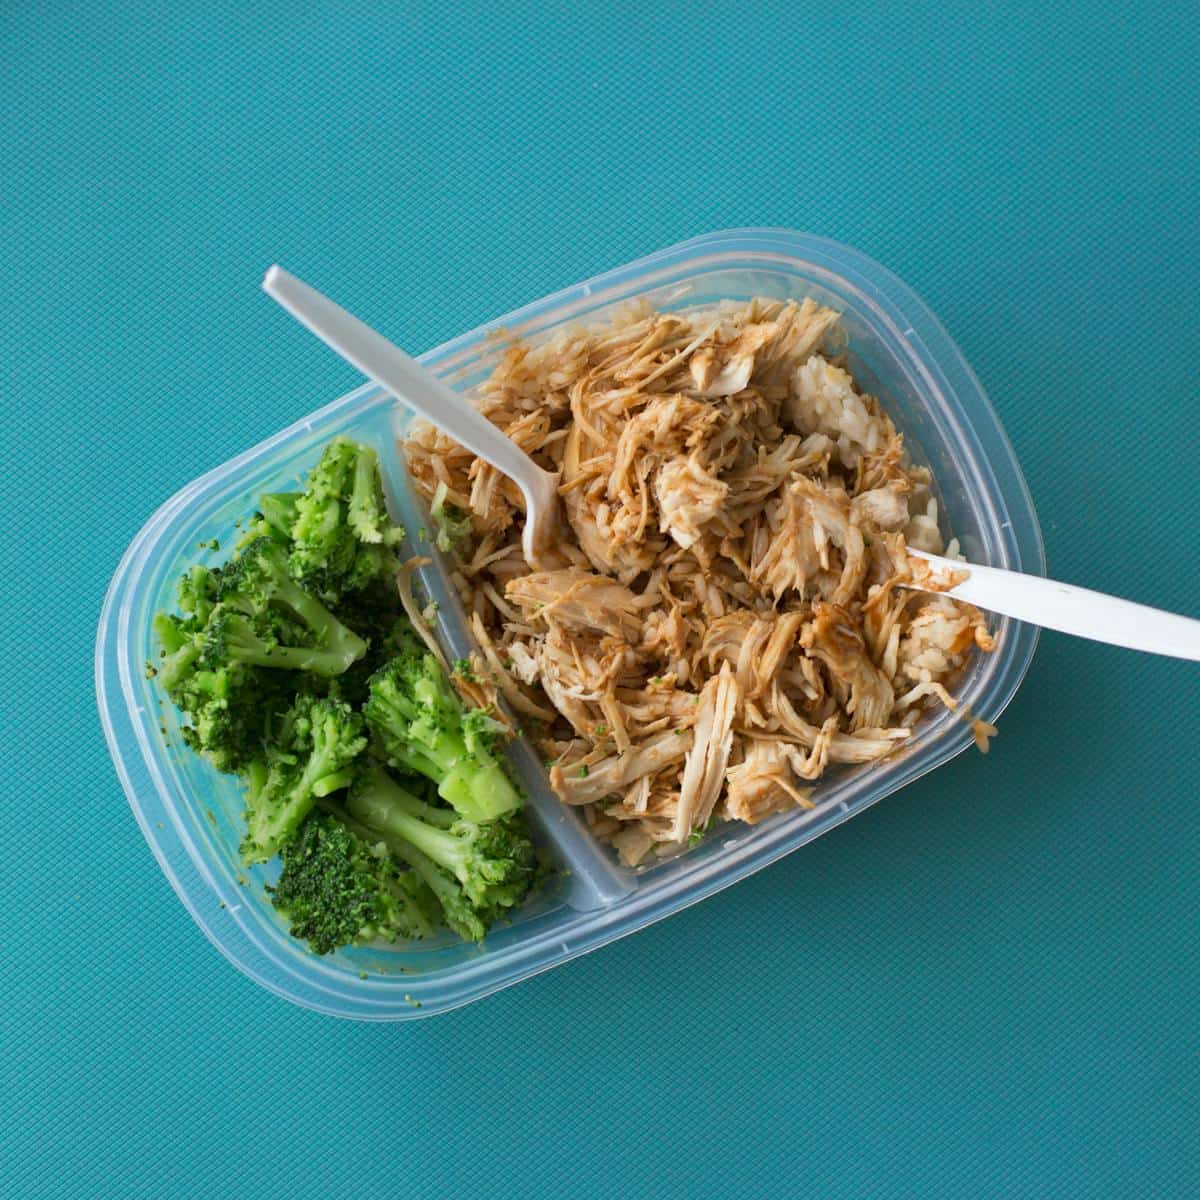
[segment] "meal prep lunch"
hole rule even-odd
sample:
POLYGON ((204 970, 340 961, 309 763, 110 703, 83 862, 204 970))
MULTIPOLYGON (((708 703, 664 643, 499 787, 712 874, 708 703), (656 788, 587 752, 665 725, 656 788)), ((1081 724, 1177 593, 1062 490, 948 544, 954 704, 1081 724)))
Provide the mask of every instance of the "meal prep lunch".
MULTIPOLYGON (((562 329, 546 340, 497 344, 498 364, 472 394, 481 412, 546 469, 558 472, 564 525, 553 569, 531 570, 522 553, 523 498, 512 482, 428 424, 411 426, 401 447, 335 438, 298 489, 250 498, 232 550, 199 555, 178 581, 178 611, 155 617, 154 681, 179 710, 186 750, 241 778, 245 805, 244 863, 280 862, 268 896, 295 936, 320 955, 348 945, 414 941, 442 928, 475 942, 545 885, 555 867, 529 830, 521 786, 507 765, 504 743, 523 736, 538 750, 554 793, 625 868, 643 868, 715 836, 713 830, 815 806, 832 764, 860 770, 905 748, 926 713, 959 707, 955 684, 973 654, 995 648, 981 611, 956 600, 907 588, 922 568, 907 548, 946 554, 930 470, 913 462, 890 416, 851 376, 838 312, 814 302, 755 299, 669 311, 629 304, 604 324, 562 329), (477 649, 452 662, 432 628, 430 606, 414 577, 426 554, 444 556, 477 649), (427 525, 403 532, 389 515, 377 455, 399 453, 427 508, 427 525)), ((994 728, 973 723, 982 749, 994 728)))

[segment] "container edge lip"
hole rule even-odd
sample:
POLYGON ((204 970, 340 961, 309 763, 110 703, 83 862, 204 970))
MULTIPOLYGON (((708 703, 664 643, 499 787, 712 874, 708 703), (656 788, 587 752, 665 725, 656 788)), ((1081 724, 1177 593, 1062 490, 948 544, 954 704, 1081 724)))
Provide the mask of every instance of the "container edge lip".
MULTIPOLYGON (((342 1019, 373 1021, 419 1019, 461 1007, 679 912, 783 857, 812 837, 788 838, 764 847, 756 858, 736 863, 731 876, 699 879, 692 895, 670 894, 629 925, 602 926, 560 955, 442 999, 422 1000, 418 1007, 395 1001, 371 1011, 354 1011, 352 1001, 317 988, 314 995, 282 986, 223 940, 193 903, 137 799, 136 790, 117 740, 104 670, 113 649, 115 605, 126 586, 132 566, 151 543, 151 537, 183 507, 214 482, 247 467, 280 445, 343 409, 354 407, 384 390, 367 381, 190 481, 165 501, 151 515, 126 548, 107 587, 101 608, 94 657, 94 687, 106 742, 126 798, 158 864, 194 921, 228 961, 272 994, 306 1008, 342 1019)), ((1008 436, 976 374, 929 306, 898 276, 860 251, 830 238, 779 227, 745 227, 708 232, 663 248, 538 299, 461 334, 416 356, 423 361, 439 360, 475 344, 491 330, 526 320, 626 280, 652 265, 668 263, 702 249, 769 250, 778 254, 816 252, 840 259, 836 264, 819 264, 885 298, 904 312, 910 303, 932 331, 937 343, 927 347, 931 360, 940 367, 952 365, 963 372, 991 421, 990 433, 999 435, 1006 477, 995 481, 1001 494, 1015 486, 1017 502, 1030 518, 1024 543, 1016 546, 1021 568, 1045 571, 1044 544, 1032 497, 1008 436), (869 275, 873 272, 890 286, 882 292, 869 275), (866 277, 856 280, 849 268, 867 269, 866 277)), ((1003 685, 992 706, 996 717, 1008 707, 1026 676, 1038 644, 1040 630, 1014 623, 1015 655, 1004 668, 1003 685)), ((903 780, 811 834, 816 837, 963 752, 967 745, 953 747, 917 775, 903 780)), ((267 955, 265 949, 252 940, 247 947, 257 956, 267 955)), ((303 983, 300 977, 285 970, 285 978, 303 983)), ((265 959, 278 968, 281 964, 268 954, 265 959)))

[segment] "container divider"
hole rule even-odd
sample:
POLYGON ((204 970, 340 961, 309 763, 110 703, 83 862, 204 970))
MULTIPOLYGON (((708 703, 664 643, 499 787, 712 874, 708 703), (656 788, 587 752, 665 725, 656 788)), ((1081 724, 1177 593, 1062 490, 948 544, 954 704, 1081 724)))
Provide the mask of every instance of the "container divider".
MULTIPOLYGON (((630 894, 637 886, 635 873, 622 868, 588 831, 581 813, 563 804, 552 791, 533 745, 525 738, 515 738, 506 749, 506 758, 525 796, 535 829, 561 864, 567 884, 564 899, 577 911, 591 911, 611 904, 630 894)), ((428 536, 431 522, 404 465, 398 442, 410 413, 398 404, 393 412, 392 445, 398 446, 395 455, 380 455, 390 502, 408 534, 401 548, 402 558, 416 555, 432 560, 430 565, 418 569, 416 575, 429 607, 428 615, 441 640, 455 658, 465 657, 478 648, 468 629, 466 612, 450 577, 446 557, 437 550, 428 536)))

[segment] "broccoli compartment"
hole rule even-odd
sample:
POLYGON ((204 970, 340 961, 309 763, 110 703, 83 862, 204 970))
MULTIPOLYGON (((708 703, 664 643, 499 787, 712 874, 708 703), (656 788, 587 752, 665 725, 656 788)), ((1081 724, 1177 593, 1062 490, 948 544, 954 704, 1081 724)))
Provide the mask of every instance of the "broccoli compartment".
POLYGON ((228 562, 191 566, 178 581, 178 612, 155 615, 156 681, 184 716, 182 741, 220 771, 240 775, 245 788, 245 833, 239 850, 247 865, 280 857, 280 878, 267 894, 295 936, 321 955, 347 945, 419 939, 443 926, 472 941, 527 898, 541 874, 519 795, 495 752, 501 725, 489 713, 465 707, 436 658, 429 653, 403 614, 395 582, 402 531, 388 516, 376 452, 342 437, 330 443, 300 492, 263 494, 228 562))

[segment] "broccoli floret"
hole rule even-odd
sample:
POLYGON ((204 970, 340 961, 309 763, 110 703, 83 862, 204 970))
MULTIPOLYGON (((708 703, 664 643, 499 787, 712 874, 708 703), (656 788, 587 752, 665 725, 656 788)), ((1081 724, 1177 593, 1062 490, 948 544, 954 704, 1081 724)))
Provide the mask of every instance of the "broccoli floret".
POLYGON ((347 812, 363 825, 385 836, 392 851, 410 864, 440 900, 447 925, 466 939, 479 940, 491 922, 526 898, 535 875, 536 857, 522 813, 512 812, 498 820, 478 822, 464 820, 449 811, 426 804, 395 782, 380 767, 360 771, 346 801, 347 812))
POLYGON ((232 660, 212 662, 206 654, 206 632, 196 629, 196 619, 157 615, 153 624, 162 650, 156 674, 173 703, 186 714, 189 723, 182 728, 183 741, 223 772, 239 771, 262 754, 278 713, 289 705, 296 684, 288 672, 266 671, 232 660))
POLYGON ((434 541, 438 549, 445 553, 470 538, 473 530, 472 522, 469 514, 463 512, 454 505, 446 502, 448 490, 444 482, 439 482, 431 503, 430 514, 437 530, 434 541))
POLYGON ((263 536, 290 547, 290 529, 295 520, 295 509, 300 493, 267 493, 259 497, 259 507, 248 522, 234 546, 238 550, 263 536))
POLYGON ((289 575, 285 548, 263 536, 246 545, 223 571, 217 595, 219 602, 211 614, 204 635, 206 658, 220 662, 226 657, 260 666, 303 670, 322 675, 338 675, 366 653, 366 642, 340 622, 323 604, 289 575))
POLYGON ((338 437, 327 445, 318 463, 307 476, 304 489, 297 502, 296 518, 290 534, 299 549, 320 554, 324 559, 339 548, 339 538, 346 524, 343 503, 348 498, 356 455, 354 442, 338 437))
MULTIPOLYGON (((154 618, 159 654, 146 668, 183 713, 182 739, 221 770, 239 772, 245 784, 245 834, 241 849, 246 864, 282 856, 282 875, 271 896, 296 935, 320 953, 363 940, 421 937, 442 922, 467 939, 482 939, 490 923, 522 901, 540 876, 517 792, 496 752, 503 726, 487 712, 464 709, 445 672, 405 619, 395 584, 396 548, 404 533, 389 520, 377 454, 340 437, 330 444, 301 492, 264 494, 251 520, 235 523, 241 534, 229 563, 191 566, 178 582, 178 613, 154 618), (407 775, 403 786, 365 758, 367 748, 407 775)), ((470 518, 447 505, 444 491, 435 506, 442 548, 470 534, 470 518)))
POLYGON ((262 494, 259 499, 259 514, 265 527, 278 539, 286 541, 290 539, 290 532, 296 518, 296 510, 300 495, 294 492, 262 494))
POLYGON ((480 760, 491 760, 507 727, 491 715, 489 711, 481 709, 466 709, 463 714, 462 721, 463 737, 469 753, 480 760))
POLYGON ((276 725, 292 699, 294 684, 283 677, 285 673, 235 667, 215 672, 197 671, 180 706, 189 714, 189 724, 182 729, 184 742, 209 759, 219 771, 237 772, 262 755, 276 725))
POLYGON ((202 651, 205 662, 219 662, 227 659, 271 669, 307 671, 320 676, 336 676, 347 670, 365 649, 347 649, 347 643, 329 648, 288 644, 288 633, 294 633, 297 627, 270 620, 268 616, 249 617, 241 613, 221 611, 207 626, 202 637, 202 651))
POLYGON ((350 526, 362 543, 393 545, 402 538, 403 532, 391 524, 387 512, 377 455, 373 448, 356 443, 353 478, 347 513, 350 526))
POLYGON ((305 819, 296 837, 281 849, 282 870, 276 885, 269 889, 273 905, 289 920, 291 935, 306 941, 315 953, 323 955, 347 944, 428 937, 433 927, 422 906, 423 883, 414 874, 398 870, 383 841, 377 837, 365 839, 330 812, 317 809, 305 819))
POLYGON ((297 497, 289 532, 292 542, 290 568, 295 576, 330 602, 392 572, 395 561, 390 549, 403 538, 403 530, 392 524, 386 510, 377 456, 372 448, 339 437, 328 445, 320 461, 308 476, 303 493, 297 497))
POLYGON ((179 579, 178 594, 179 606, 183 613, 191 617, 197 625, 204 625, 216 603, 220 586, 221 568, 214 569, 197 563, 179 579))
POLYGON ((492 820, 521 807, 522 800, 492 752, 498 725, 485 715, 466 712, 439 664, 415 636, 408 636, 398 654, 372 677, 363 712, 385 756, 393 766, 425 775, 437 784, 439 794, 467 820, 492 820))
POLYGON ((343 702, 301 693, 283 719, 280 730, 268 746, 264 764, 256 764, 248 779, 246 821, 247 833, 242 845, 242 858, 248 863, 266 861, 276 854, 293 836, 318 799, 350 785, 353 761, 367 745, 361 717, 343 702))
POLYGON ((156 673, 161 684, 174 700, 174 694, 193 669, 202 649, 202 626, 194 620, 159 612, 153 620, 153 628, 160 647, 156 673))

